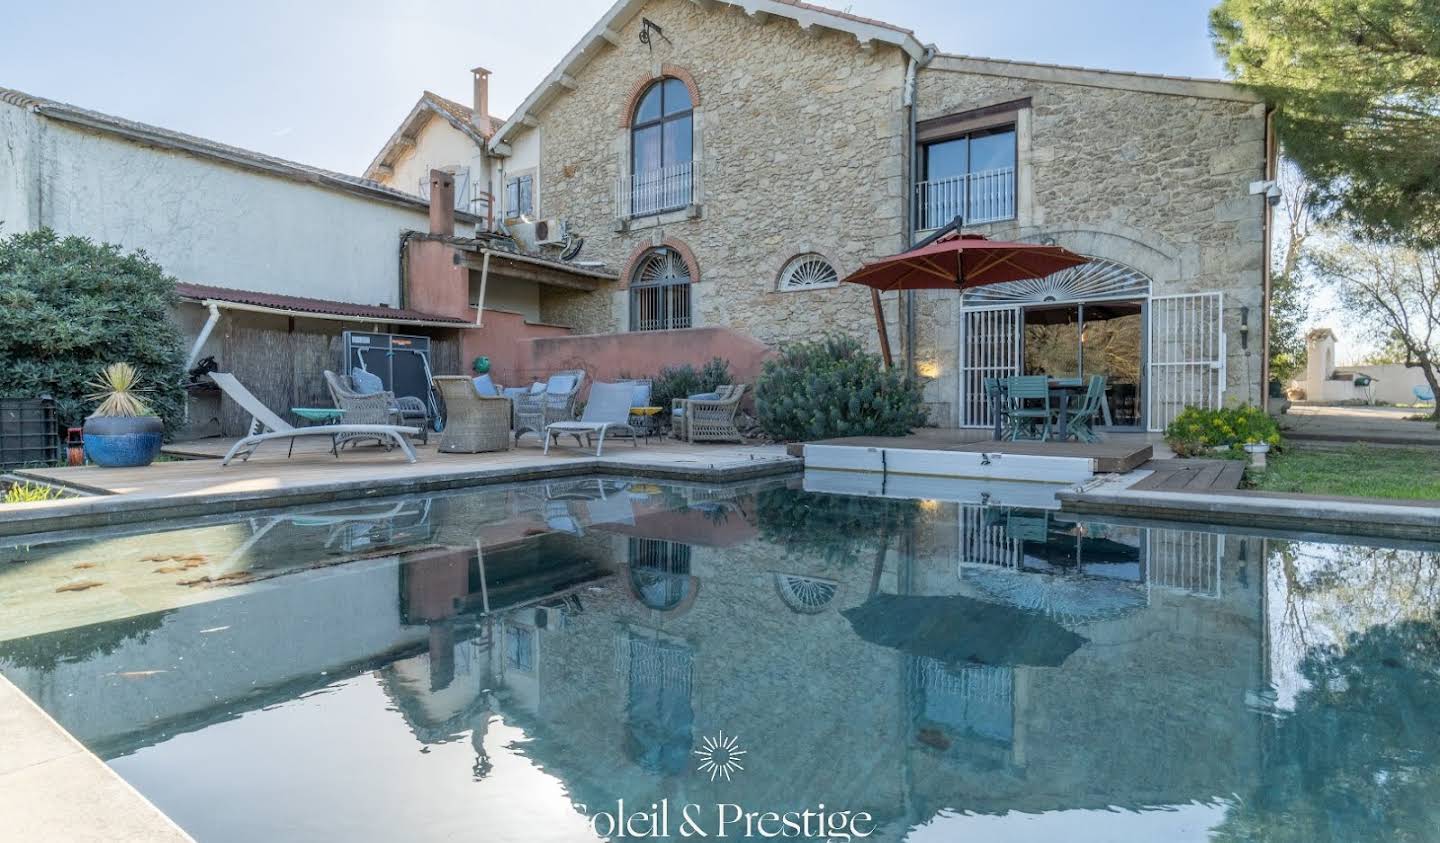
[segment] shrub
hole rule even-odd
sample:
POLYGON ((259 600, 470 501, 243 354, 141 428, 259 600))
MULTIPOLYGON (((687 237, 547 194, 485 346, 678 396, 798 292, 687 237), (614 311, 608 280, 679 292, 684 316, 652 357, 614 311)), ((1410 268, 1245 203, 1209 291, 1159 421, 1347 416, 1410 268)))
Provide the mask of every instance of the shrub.
POLYGON ((653 380, 652 389, 652 405, 668 409, 672 406, 672 400, 715 391, 720 385, 733 383, 728 361, 715 357, 698 370, 690 364, 663 368, 653 380))
POLYGON ((783 347, 777 357, 766 362, 755 393, 760 427, 771 437, 784 440, 815 439, 863 435, 904 435, 925 422, 920 385, 892 369, 884 370, 877 355, 866 353, 857 339, 842 335, 831 335, 783 347))
POLYGON ((128 360, 151 388, 145 399, 172 430, 183 418, 183 345, 171 313, 175 303, 174 280, 142 252, 123 253, 117 245, 99 245, 83 237, 62 237, 45 228, 0 239, 0 366, 0 397, 33 398, 45 392, 54 397, 60 421, 64 426, 78 426, 94 407, 87 382, 108 364, 128 360))
POLYGON ((1228 448, 1235 452, 1248 444, 1267 444, 1273 447, 1280 445, 1281 439, 1278 425, 1263 409, 1249 405, 1215 410, 1187 407, 1172 421, 1165 431, 1165 440, 1178 457, 1212 455, 1214 448, 1228 448))
POLYGON ((60 493, 57 489, 45 485, 25 482, 11 484, 5 491, 0 503, 9 504, 46 501, 61 497, 60 493))

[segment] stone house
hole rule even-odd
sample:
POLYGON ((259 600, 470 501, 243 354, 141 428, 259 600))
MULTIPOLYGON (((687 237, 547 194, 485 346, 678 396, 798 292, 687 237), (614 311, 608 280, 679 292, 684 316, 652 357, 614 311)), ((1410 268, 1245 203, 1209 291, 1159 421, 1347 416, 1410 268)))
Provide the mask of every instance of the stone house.
POLYGON ((970 291, 891 294, 883 301, 883 316, 905 366, 924 379, 932 421, 943 426, 984 426, 990 421, 980 385, 985 377, 1021 373, 1107 376, 1110 420, 1118 428, 1160 430, 1182 406, 1264 401, 1269 222, 1274 146, 1265 103, 1228 83, 994 60, 941 53, 907 29, 791 0, 619 0, 487 141, 501 168, 531 172, 534 216, 584 237, 584 257, 615 269, 619 280, 593 292, 555 287, 538 291, 539 320, 611 338, 613 367, 628 359, 630 370, 683 358, 701 331, 714 349, 716 334, 773 345, 839 329, 878 345, 870 293, 839 280, 867 262, 901 251, 951 221, 994 238, 1058 243, 1094 258, 1091 264, 1044 279, 970 291), (533 169, 508 163, 537 153, 533 169))

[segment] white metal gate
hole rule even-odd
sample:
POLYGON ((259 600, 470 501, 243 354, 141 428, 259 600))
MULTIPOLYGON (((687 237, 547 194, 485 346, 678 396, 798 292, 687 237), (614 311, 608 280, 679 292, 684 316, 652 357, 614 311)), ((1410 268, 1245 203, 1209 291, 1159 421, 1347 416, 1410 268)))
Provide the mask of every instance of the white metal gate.
POLYGON ((985 379, 1011 377, 1020 374, 1021 354, 1021 308, 1013 306, 961 310, 959 424, 963 427, 989 427, 994 423, 991 409, 984 386, 985 379))
POLYGON ((1162 431, 1187 405, 1215 409, 1221 406, 1225 385, 1225 337, 1222 324, 1223 302, 1222 292, 1152 297, 1150 303, 1148 352, 1149 360, 1149 404, 1147 416, 1150 431, 1162 431))

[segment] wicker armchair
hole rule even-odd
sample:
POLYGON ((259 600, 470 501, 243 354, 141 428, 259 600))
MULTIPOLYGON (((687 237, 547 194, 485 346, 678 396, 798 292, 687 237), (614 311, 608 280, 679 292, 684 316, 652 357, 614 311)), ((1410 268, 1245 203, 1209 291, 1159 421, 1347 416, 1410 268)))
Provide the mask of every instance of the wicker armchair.
POLYGON ((716 391, 717 399, 673 399, 672 422, 674 437, 693 443, 705 441, 744 441, 734 420, 747 385, 742 384, 734 386, 721 386, 716 391))
POLYGON ((510 433, 511 399, 501 396, 481 395, 471 378, 463 376, 435 376, 432 383, 445 402, 446 421, 437 450, 446 453, 472 453, 509 450, 511 446, 510 433))
POLYGON ((543 441, 545 437, 544 430, 550 424, 563 421, 572 421, 576 418, 575 408, 585 377, 584 370, 565 370, 552 375, 547 382, 545 392, 522 395, 514 399, 514 427, 516 442, 524 432, 534 432, 543 441))
MULTIPOLYGON (((396 396, 389 390, 377 394, 390 397, 390 414, 388 423, 416 427, 420 429, 419 442, 428 444, 431 416, 429 409, 424 401, 413 396, 396 396)), ((372 394, 360 393, 355 389, 351 376, 337 374, 327 371, 327 384, 337 407, 344 409, 336 398, 337 390, 359 398, 371 397, 372 394)))
MULTIPOLYGON (((325 369, 323 375, 335 406, 344 413, 343 423, 349 425, 390 425, 401 424, 403 420, 396 406, 393 394, 387 391, 371 394, 361 394, 354 391, 347 378, 325 369)), ((359 442, 373 441, 389 449, 392 443, 385 437, 374 434, 352 434, 338 434, 334 439, 337 450, 348 443, 353 445, 359 442)))

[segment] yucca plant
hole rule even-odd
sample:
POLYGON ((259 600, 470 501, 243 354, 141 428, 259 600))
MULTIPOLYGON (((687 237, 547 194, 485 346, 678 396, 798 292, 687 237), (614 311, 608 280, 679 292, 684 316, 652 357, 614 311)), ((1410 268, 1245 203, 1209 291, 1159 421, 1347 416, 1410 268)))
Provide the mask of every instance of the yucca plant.
POLYGON ((2 502, 6 504, 47 501, 60 497, 60 492, 53 487, 34 483, 24 482, 11 485, 5 492, 2 502))
POLYGON ((141 380, 138 371, 129 363, 121 362, 107 365, 98 377, 86 384, 94 391, 86 396, 86 400, 101 401, 92 415, 104 417, 135 417, 152 415, 151 409, 141 395, 147 391, 139 386, 141 380))

